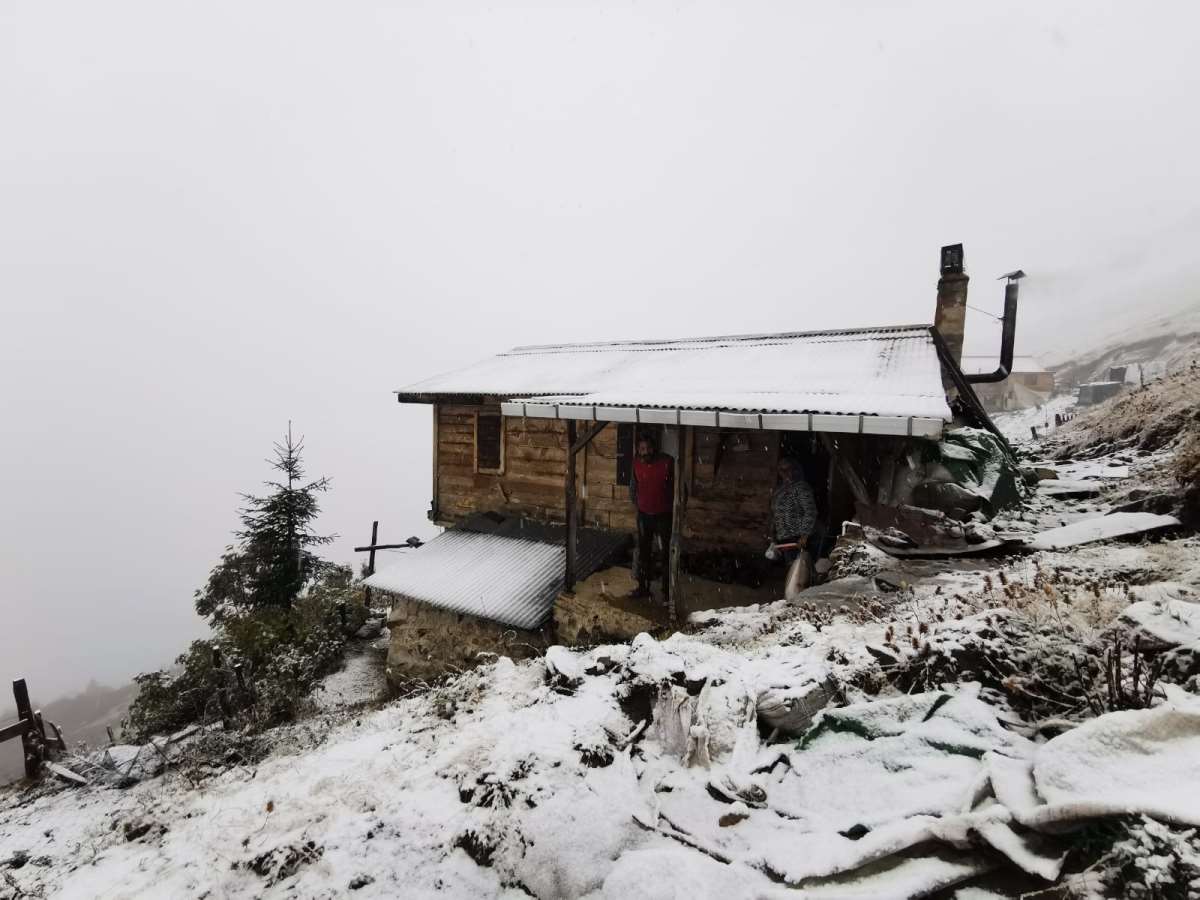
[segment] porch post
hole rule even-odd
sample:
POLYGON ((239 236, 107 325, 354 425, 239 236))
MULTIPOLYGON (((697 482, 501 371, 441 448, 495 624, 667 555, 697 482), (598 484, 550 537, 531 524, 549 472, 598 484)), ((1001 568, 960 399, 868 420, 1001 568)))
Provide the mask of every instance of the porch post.
POLYGON ((575 419, 567 419, 567 461, 565 479, 566 549, 566 556, 564 580, 564 592, 572 593, 575 585, 575 567, 577 532, 576 497, 576 456, 577 424, 575 419))
POLYGON ((668 614, 671 625, 676 623, 679 600, 683 532, 686 522, 686 514, 691 485, 694 455, 694 426, 681 426, 679 449, 674 482, 672 529, 669 552, 668 601, 668 614))

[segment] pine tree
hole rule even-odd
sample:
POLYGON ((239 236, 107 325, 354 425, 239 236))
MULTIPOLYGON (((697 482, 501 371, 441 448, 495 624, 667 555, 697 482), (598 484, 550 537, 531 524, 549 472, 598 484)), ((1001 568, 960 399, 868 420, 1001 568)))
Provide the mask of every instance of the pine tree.
POLYGON ((315 554, 311 549, 331 542, 334 537, 316 535, 311 526, 319 513, 318 494, 328 490, 330 481, 325 477, 305 483, 302 462, 303 438, 294 440, 290 422, 286 438, 274 445, 275 459, 267 462, 283 475, 282 480, 264 482, 272 490, 265 496, 243 494, 244 508, 239 511, 242 527, 236 534, 241 544, 228 549, 210 575, 205 589, 196 593, 196 608, 200 614, 219 622, 235 610, 270 608, 289 610, 300 591, 328 565, 315 554))

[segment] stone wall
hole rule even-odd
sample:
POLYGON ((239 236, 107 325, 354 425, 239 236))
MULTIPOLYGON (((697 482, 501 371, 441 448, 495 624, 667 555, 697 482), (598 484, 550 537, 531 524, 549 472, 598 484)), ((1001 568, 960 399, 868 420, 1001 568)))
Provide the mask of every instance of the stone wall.
POLYGON ((574 594, 561 594, 555 603, 553 617, 558 642, 569 646, 628 641, 641 632, 657 633, 667 628, 666 608, 657 608, 648 601, 629 601, 624 596, 637 585, 629 569, 614 567, 594 574, 577 585, 574 594))
POLYGON ((546 632, 515 629, 472 616, 450 612, 408 598, 398 597, 388 619, 390 637, 387 665, 388 680, 394 687, 410 678, 426 679, 472 667, 480 662, 479 653, 498 654, 518 659, 541 654, 551 642, 546 632))

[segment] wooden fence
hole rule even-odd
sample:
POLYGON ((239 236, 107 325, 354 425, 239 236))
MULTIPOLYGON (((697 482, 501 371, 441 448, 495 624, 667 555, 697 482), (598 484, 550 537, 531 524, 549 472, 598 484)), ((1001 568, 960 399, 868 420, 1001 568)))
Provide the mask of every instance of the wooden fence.
POLYGON ((67 748, 61 731, 54 723, 44 720, 41 711, 32 708, 26 683, 23 678, 13 681, 13 690, 18 716, 18 721, 0 728, 0 743, 20 738, 22 746, 26 776, 30 778, 39 778, 43 763, 56 753, 65 752, 67 748), (53 734, 47 734, 47 725, 53 734))

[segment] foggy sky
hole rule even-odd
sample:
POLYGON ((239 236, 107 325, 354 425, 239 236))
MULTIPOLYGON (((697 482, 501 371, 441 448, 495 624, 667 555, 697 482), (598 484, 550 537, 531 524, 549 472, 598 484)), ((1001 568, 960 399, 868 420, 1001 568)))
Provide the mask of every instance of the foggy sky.
MULTIPOLYGON (((1200 219, 1200 7, 1193 3, 624 3, 348 3, 6 2, 0 7, 0 679, 25 675, 41 698, 165 664, 205 630, 191 603, 236 526, 237 497, 270 475, 263 460, 290 420, 307 438, 309 472, 333 477, 319 527, 342 535, 331 555, 347 561, 378 518, 385 540, 429 533, 429 408, 398 406, 389 390, 515 344, 931 321, 939 245, 964 241, 973 305, 999 313, 1002 271, 1025 268, 1018 351, 1044 351, 1088 337, 1124 310, 1198 299, 1200 219)), ((992 350, 1000 329, 972 313, 968 349, 992 350)))

